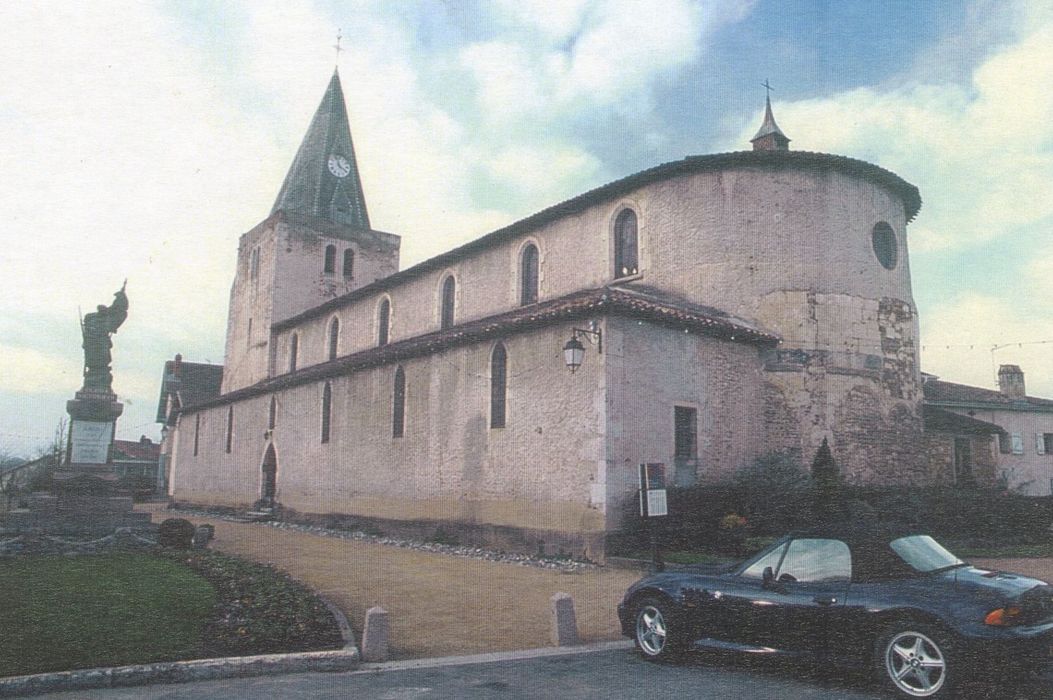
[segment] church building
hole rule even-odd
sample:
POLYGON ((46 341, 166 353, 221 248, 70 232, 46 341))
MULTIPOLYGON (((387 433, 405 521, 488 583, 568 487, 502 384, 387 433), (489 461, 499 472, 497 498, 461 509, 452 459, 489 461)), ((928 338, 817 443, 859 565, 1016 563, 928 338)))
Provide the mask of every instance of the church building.
POLYGON ((399 268, 400 236, 372 229, 338 73, 334 73, 268 217, 241 237, 231 294, 221 392, 180 409, 171 438, 170 496, 178 503, 246 509, 273 505, 287 517, 328 518, 427 537, 441 527, 466 541, 534 552, 566 552, 603 560, 606 534, 618 529, 626 501, 636 498, 640 463, 664 463, 669 481, 680 486, 726 478, 762 454, 790 451, 808 465, 825 437, 846 479, 869 484, 930 483, 935 476, 929 457, 918 356, 918 316, 911 289, 906 227, 922 206, 918 188, 876 165, 842 156, 792 150, 769 105, 750 150, 685 157, 587 191, 405 270, 399 268))

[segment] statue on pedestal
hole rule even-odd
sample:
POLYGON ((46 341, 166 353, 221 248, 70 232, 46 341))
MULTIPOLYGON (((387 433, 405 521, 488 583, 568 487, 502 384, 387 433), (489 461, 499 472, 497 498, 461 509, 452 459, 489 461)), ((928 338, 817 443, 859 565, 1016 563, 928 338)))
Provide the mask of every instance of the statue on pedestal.
POLYGON ((81 323, 82 329, 84 356, 84 381, 83 390, 104 393, 112 393, 112 374, 110 370, 112 343, 109 336, 115 333, 127 317, 129 304, 125 291, 127 279, 120 290, 114 294, 114 300, 110 306, 101 305, 97 306, 97 311, 86 314, 81 323))

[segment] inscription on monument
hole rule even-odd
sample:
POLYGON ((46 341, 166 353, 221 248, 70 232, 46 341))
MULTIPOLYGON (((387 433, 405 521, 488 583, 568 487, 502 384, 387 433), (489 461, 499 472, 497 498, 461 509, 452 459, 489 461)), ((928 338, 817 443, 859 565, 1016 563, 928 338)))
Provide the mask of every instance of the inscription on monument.
POLYGON ((71 462, 82 464, 104 464, 108 463, 109 448, 112 441, 113 423, 96 421, 73 420, 71 435, 71 462))

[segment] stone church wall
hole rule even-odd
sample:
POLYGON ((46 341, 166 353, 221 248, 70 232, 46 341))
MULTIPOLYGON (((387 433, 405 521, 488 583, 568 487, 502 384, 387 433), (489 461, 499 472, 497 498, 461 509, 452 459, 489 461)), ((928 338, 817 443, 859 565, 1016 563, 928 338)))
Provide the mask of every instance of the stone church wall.
MULTIPOLYGON (((331 441, 320 441, 322 382, 303 385, 278 392, 276 425, 271 438, 277 454, 277 501, 285 508, 304 514, 343 514, 389 522, 443 523, 470 538, 474 529, 504 529, 508 548, 563 550, 602 556, 604 518, 602 486, 606 469, 605 442, 606 413, 603 357, 593 354, 577 373, 571 374, 563 364, 561 348, 571 333, 571 325, 559 325, 507 338, 508 367, 508 411, 506 428, 489 428, 490 360, 493 343, 481 343, 406 361, 406 436, 393 439, 391 409, 395 365, 383 366, 332 379, 331 441)), ((249 507, 261 495, 261 466, 268 441, 265 433, 270 394, 235 403, 233 452, 225 453, 226 405, 203 410, 198 457, 192 458, 194 414, 183 414, 178 432, 178 466, 172 474, 172 497, 178 501, 229 507, 249 507)))
POLYGON ((635 499, 638 482, 638 464, 645 462, 664 462, 671 483, 712 482, 731 477, 737 470, 768 450, 762 391, 763 371, 758 347, 685 332, 679 329, 617 316, 608 321, 604 348, 608 388, 609 442, 607 480, 609 529, 617 529, 626 499, 635 499), (681 466, 689 473, 677 474, 674 435, 674 406, 694 408, 697 412, 697 462, 681 466))

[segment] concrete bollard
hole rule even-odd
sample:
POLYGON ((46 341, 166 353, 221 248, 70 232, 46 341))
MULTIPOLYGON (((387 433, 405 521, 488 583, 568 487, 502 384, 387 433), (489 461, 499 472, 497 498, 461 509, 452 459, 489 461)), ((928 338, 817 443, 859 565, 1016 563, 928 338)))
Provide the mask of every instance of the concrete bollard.
POLYGON ((552 596, 551 640, 554 646, 568 646, 582 644, 578 632, 573 597, 563 592, 558 592, 552 596))
POLYGON ((361 651, 362 660, 366 662, 385 662, 388 658, 388 646, 390 630, 389 614, 384 608, 377 606, 367 610, 364 626, 361 651))

